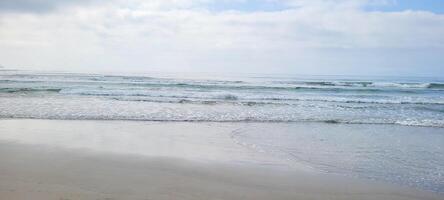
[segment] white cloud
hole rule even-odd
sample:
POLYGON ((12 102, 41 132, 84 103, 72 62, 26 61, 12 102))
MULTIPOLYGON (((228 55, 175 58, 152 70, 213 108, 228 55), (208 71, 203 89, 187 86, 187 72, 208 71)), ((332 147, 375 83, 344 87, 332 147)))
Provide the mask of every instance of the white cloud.
POLYGON ((393 12, 366 12, 360 7, 373 3, 393 3, 388 1, 348 0, 287 0, 288 9, 268 12, 260 11, 209 11, 205 6, 213 0, 179 0, 127 1, 123 0, 86 6, 71 6, 51 12, 34 14, 21 12, 0 14, 0 63, 8 66, 33 66, 37 68, 48 67, 67 70, 78 69, 98 69, 171 70, 269 72, 315 73, 333 72, 342 73, 358 73, 362 71, 358 66, 364 66, 374 73, 388 73, 397 71, 401 68, 406 73, 414 73, 423 67, 423 56, 420 52, 427 51, 431 62, 427 63, 433 72, 439 71, 443 58, 434 55, 444 50, 444 16, 428 12, 413 11, 393 12), (389 59, 383 54, 399 49, 389 59))

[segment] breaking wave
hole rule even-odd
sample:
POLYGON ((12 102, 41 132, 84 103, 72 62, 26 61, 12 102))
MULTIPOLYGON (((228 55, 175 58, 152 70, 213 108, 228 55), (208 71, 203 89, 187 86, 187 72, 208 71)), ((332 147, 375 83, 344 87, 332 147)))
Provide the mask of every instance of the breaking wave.
POLYGON ((444 128, 444 120, 410 120, 388 121, 375 121, 355 120, 333 119, 266 119, 250 117, 237 119, 223 118, 205 119, 207 118, 162 118, 151 116, 153 117, 143 116, 145 117, 105 116, 82 116, 68 115, 64 116, 59 115, 55 116, 20 116, 8 115, 0 114, 0 119, 39 119, 62 120, 115 120, 138 121, 163 122, 207 122, 230 123, 242 122, 259 123, 300 123, 305 122, 316 123, 339 124, 363 124, 386 125, 399 125, 408 126, 431 127, 444 128))
POLYGON ((61 91, 63 89, 57 88, 0 88, 0 92, 9 93, 21 93, 42 92, 53 92, 57 93, 61 91))

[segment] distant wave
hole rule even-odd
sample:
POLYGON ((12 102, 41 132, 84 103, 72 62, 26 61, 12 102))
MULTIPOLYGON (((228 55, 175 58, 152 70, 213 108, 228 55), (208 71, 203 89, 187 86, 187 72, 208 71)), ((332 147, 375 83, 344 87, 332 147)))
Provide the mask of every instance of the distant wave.
MULTIPOLYGON (((179 88, 202 89, 206 89, 210 90, 214 89, 233 90, 259 90, 305 91, 334 92, 360 92, 377 93, 375 92, 388 93, 396 92, 403 93, 417 93, 427 89, 434 90, 444 90, 444 83, 405 83, 383 82, 347 82, 315 81, 284 81, 274 82, 280 84, 254 84, 241 81, 210 81, 196 82, 192 81, 184 82, 180 82, 169 80, 150 78, 152 77, 118 77, 118 79, 107 77, 88 77, 83 79, 65 80, 50 80, 54 84, 75 83, 81 85, 90 85, 96 83, 102 85, 112 84, 113 85, 121 85, 122 88, 126 88, 132 86, 142 88, 179 88)), ((0 80, 0 83, 36 83, 49 83, 46 79, 40 80, 32 78, 23 80, 8 79, 0 80)))
POLYGON ((63 89, 57 88, 0 88, 0 92, 12 93, 29 92, 59 92, 63 89))
POLYGON ((10 74, 0 74, 0 82, 10 78, 10 81, 22 82, 31 81, 43 81, 43 82, 56 80, 71 81, 92 81, 114 83, 121 83, 125 84, 129 83, 136 84, 141 84, 166 86, 187 87, 230 87, 248 89, 266 89, 264 88, 277 89, 306 88, 318 88, 341 87, 364 88, 393 88, 404 89, 408 88, 415 89, 444 89, 444 83, 440 81, 421 82, 398 81, 378 81, 345 79, 321 80, 283 80, 276 77, 250 77, 253 78, 264 78, 269 79, 268 84, 262 85, 255 85, 259 82, 250 82, 242 80, 235 80, 201 79, 197 80, 189 79, 182 79, 166 78, 138 75, 110 75, 92 74, 70 73, 43 73, 21 72, 10 74), (270 83, 281 84, 281 86, 270 86, 270 83))
POLYGON ((444 105, 444 101, 415 101, 395 100, 386 100, 382 99, 378 100, 368 99, 357 99, 353 100, 349 99, 328 99, 320 97, 318 98, 267 98, 257 99, 260 100, 266 100, 287 101, 301 101, 324 102, 339 103, 343 103, 364 104, 421 104, 419 105, 425 104, 444 105))
MULTIPOLYGON (((340 103, 363 104, 401 104, 424 105, 444 105, 444 101, 413 101, 391 100, 353 100, 341 99, 343 100, 335 99, 325 99, 303 98, 269 98, 247 99, 240 99, 234 95, 223 95, 219 97, 207 98, 196 97, 178 96, 173 95, 163 99, 136 98, 130 98, 112 97, 112 99, 122 101, 134 101, 145 102, 168 103, 182 103, 205 104, 213 105, 216 104, 232 104, 252 106, 257 105, 299 105, 295 103, 291 103, 291 101, 298 102, 302 101, 311 102, 319 102, 340 103)), ((156 96, 159 97, 166 97, 164 96, 156 96)), ((152 97, 157 97, 155 96, 149 96, 152 97)))
MULTIPOLYGON (((138 84, 136 88, 132 88, 128 87, 127 89, 138 89, 140 90, 152 88, 168 88, 199 89, 214 90, 237 91, 269 91, 302 92, 306 91, 307 92, 313 91, 314 92, 343 92, 350 93, 354 92, 367 93, 395 93, 393 92, 402 93, 420 93, 423 91, 417 90, 390 90, 375 88, 344 88, 334 87, 326 88, 322 87, 302 86, 258 86, 236 85, 202 85, 196 84, 178 83, 170 84, 148 83, 141 84, 143 85, 138 84)), ((98 95, 109 96, 113 94, 105 93, 109 91, 112 92, 112 90, 104 91, 106 90, 98 90, 101 88, 98 88, 97 91, 87 90, 83 91, 79 90, 75 91, 76 90, 68 91, 70 90, 63 91, 66 93, 82 95, 98 95)), ((122 89, 126 89, 123 86, 122 89)))
MULTIPOLYGON (((184 99, 181 103, 188 102, 197 103, 189 100, 192 99, 200 99, 206 100, 202 102, 217 100, 234 101, 239 104, 250 105, 275 104, 288 105, 293 105, 287 101, 327 102, 336 103, 368 104, 411 104, 428 105, 426 104, 435 105, 444 105, 444 99, 439 100, 427 99, 420 100, 390 99, 385 99, 381 98, 377 99, 355 98, 337 98, 331 97, 327 98, 322 96, 310 98, 294 97, 275 97, 251 98, 246 98, 240 97, 234 94, 227 93, 227 94, 215 96, 210 94, 204 96, 182 95, 177 95, 173 93, 169 95, 162 95, 141 89, 133 91, 134 90, 112 89, 99 88, 93 89, 48 88, 42 87, 5 87, 0 89, 0 93, 32 93, 37 92, 58 93, 66 95, 100 96, 112 97, 116 100, 148 101, 151 101, 145 98, 166 98, 164 101, 156 99, 156 102, 176 103, 167 98, 184 99), (141 99, 126 99, 123 97, 141 97, 141 99), (271 102, 263 102, 265 101, 273 101, 271 102)), ((221 103, 217 101, 213 103, 221 103)))
POLYGON ((388 88, 409 89, 407 88, 416 89, 444 89, 444 83, 409 83, 387 82, 381 82, 361 81, 275 81, 275 83, 288 84, 298 85, 317 86, 323 86, 336 87, 340 86, 341 87, 345 87, 366 88, 388 88))
POLYGON ((395 92, 408 93, 419 92, 416 90, 407 90, 410 89, 444 89, 444 84, 432 83, 419 83, 415 84, 399 83, 368 83, 364 84, 360 82, 356 85, 359 82, 349 83, 321 82, 306 82, 297 84, 279 85, 261 85, 237 84, 222 84, 200 83, 199 84, 193 83, 146 83, 143 82, 139 83, 127 83, 132 84, 139 86, 154 87, 168 87, 189 88, 212 89, 241 90, 285 90, 289 91, 294 90, 316 90, 320 91, 347 92, 395 92))

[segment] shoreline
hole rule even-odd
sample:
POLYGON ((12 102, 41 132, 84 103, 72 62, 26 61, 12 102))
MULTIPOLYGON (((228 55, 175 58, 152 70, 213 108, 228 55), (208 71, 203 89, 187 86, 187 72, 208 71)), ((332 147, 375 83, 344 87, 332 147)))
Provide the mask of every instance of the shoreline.
POLYGON ((0 117, 0 121, 3 120, 38 120, 61 121, 99 121, 132 122, 160 123, 203 123, 201 124, 209 123, 232 124, 293 124, 321 124, 354 125, 389 126, 394 126, 424 128, 444 129, 444 126, 438 125, 422 125, 402 123, 395 122, 391 123, 378 123, 372 122, 373 123, 350 122, 343 122, 335 120, 305 121, 301 120, 293 121, 278 121, 280 120, 260 121, 248 120, 240 121, 236 120, 230 121, 231 120, 219 121, 197 120, 166 120, 144 119, 123 119, 118 118, 114 119, 90 118, 42 118, 18 117, 0 117))
POLYGON ((179 122, 166 124, 161 122, 97 121, 68 121, 11 119, 6 121, 0 120, 0 184, 0 197, 8 199, 90 199, 441 199, 443 194, 381 182, 323 173, 299 163, 289 162, 261 152, 246 144, 237 144, 229 133, 240 128, 238 124, 230 124, 179 122))

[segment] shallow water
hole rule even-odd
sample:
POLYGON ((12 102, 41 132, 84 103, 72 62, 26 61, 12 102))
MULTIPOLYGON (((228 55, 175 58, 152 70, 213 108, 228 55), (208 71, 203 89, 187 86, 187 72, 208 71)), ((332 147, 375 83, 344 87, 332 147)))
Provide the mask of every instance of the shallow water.
POLYGON ((303 123, 273 123, 269 124, 248 124, 235 132, 234 137, 239 144, 256 151, 272 155, 277 158, 302 163, 324 172, 384 181, 440 192, 444 192, 444 132, 443 128, 423 127, 414 127, 391 125, 341 124, 303 123))

